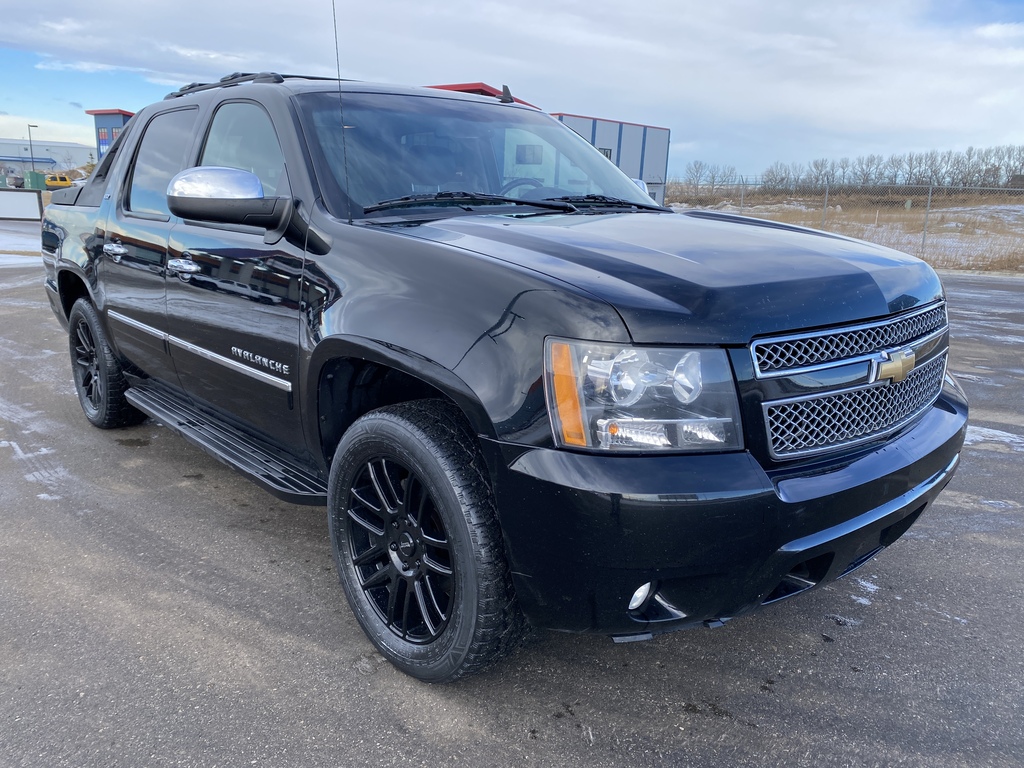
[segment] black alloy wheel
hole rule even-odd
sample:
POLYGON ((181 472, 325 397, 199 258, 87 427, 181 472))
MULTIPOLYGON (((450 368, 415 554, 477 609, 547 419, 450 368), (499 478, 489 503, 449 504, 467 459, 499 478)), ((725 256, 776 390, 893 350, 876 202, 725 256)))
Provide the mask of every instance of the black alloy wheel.
POLYGON ((453 603, 455 582, 448 535, 434 500, 413 470, 394 459, 376 456, 365 461, 349 492, 345 535, 349 542, 352 564, 358 575, 361 590, 379 618, 393 634, 412 643, 428 643, 437 639, 446 627, 453 603))
POLYGON ((447 403, 432 399, 379 408, 358 419, 346 432, 335 453, 328 488, 328 517, 331 541, 339 578, 354 614, 368 638, 385 658, 407 674, 428 682, 446 682, 482 670, 513 650, 525 634, 526 624, 516 602, 485 465, 476 439, 458 409, 447 403))
POLYGON ((102 428, 115 428, 140 423, 146 416, 129 404, 124 394, 128 386, 122 370, 105 336, 96 311, 88 300, 83 298, 76 301, 69 316, 69 346, 74 382, 81 406, 88 420, 95 426, 102 428))
POLYGON ((101 409, 105 396, 105 386, 99 370, 99 359, 94 335, 90 326, 83 315, 72 328, 72 335, 74 374, 76 385, 84 398, 84 406, 95 412, 101 409))

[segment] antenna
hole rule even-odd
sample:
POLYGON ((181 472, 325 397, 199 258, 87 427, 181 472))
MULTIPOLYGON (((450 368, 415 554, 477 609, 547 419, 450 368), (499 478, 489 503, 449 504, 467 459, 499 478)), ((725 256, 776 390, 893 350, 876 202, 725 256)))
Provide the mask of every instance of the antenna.
POLYGON ((514 103, 515 100, 511 93, 510 88, 506 85, 502 85, 502 94, 499 98, 500 103, 514 103))
POLYGON ((338 88, 338 100, 341 129, 342 149, 343 155, 344 193, 347 200, 349 224, 353 222, 352 210, 353 206, 351 196, 349 192, 349 178, 348 157, 346 139, 346 130, 343 107, 340 58, 340 50, 337 19, 336 0, 332 0, 332 10, 334 30, 334 37, 336 52, 336 64, 338 88))

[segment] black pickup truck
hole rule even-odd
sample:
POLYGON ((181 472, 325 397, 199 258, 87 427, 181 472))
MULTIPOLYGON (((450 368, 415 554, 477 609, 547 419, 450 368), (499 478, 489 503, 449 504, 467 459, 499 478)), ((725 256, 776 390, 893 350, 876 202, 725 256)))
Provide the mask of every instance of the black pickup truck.
POLYGON ((946 371, 949 334, 943 289, 931 268, 910 256, 843 237, 726 214, 674 211, 657 205, 587 142, 549 116, 510 99, 261 73, 188 86, 135 115, 84 186, 58 191, 46 211, 42 237, 48 299, 69 337, 74 382, 87 419, 101 429, 130 425, 150 416, 289 502, 325 505, 339 578, 358 621, 382 655, 411 675, 436 683, 480 670, 513 649, 529 626, 641 639, 686 626, 712 626, 850 573, 900 538, 948 482, 957 465, 968 415, 964 395, 946 371))

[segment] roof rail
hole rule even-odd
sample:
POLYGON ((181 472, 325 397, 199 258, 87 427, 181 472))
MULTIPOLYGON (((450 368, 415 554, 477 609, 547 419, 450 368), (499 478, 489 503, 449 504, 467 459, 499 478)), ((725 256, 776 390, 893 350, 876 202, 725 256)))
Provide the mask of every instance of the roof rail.
POLYGON ((176 98, 190 93, 233 85, 245 82, 260 82, 279 83, 283 82, 283 77, 279 74, 270 72, 252 73, 245 73, 237 72, 222 78, 217 83, 203 83, 197 82, 191 83, 174 92, 167 95, 165 99, 176 98))
POLYGON ((167 94, 164 100, 175 98, 196 92, 235 85, 246 82, 278 84, 289 78, 297 78, 315 80, 335 80, 335 78, 310 76, 304 75, 281 74, 274 72, 246 73, 237 72, 226 76, 214 83, 191 83, 174 92, 167 94))

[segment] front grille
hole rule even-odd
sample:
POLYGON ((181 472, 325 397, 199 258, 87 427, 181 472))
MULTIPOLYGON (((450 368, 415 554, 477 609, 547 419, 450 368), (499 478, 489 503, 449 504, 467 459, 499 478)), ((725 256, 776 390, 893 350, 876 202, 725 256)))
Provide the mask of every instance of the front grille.
POLYGON ((876 384, 846 390, 763 404, 769 439, 769 449, 773 458, 786 459, 823 452, 864 442, 891 432, 912 421, 936 400, 941 390, 947 357, 944 352, 916 369, 902 383, 876 384))
POLYGON ((942 329, 947 325, 946 306, 942 304, 899 318, 832 331, 759 341, 751 345, 758 376, 779 374, 871 354, 880 350, 899 346, 942 329))

